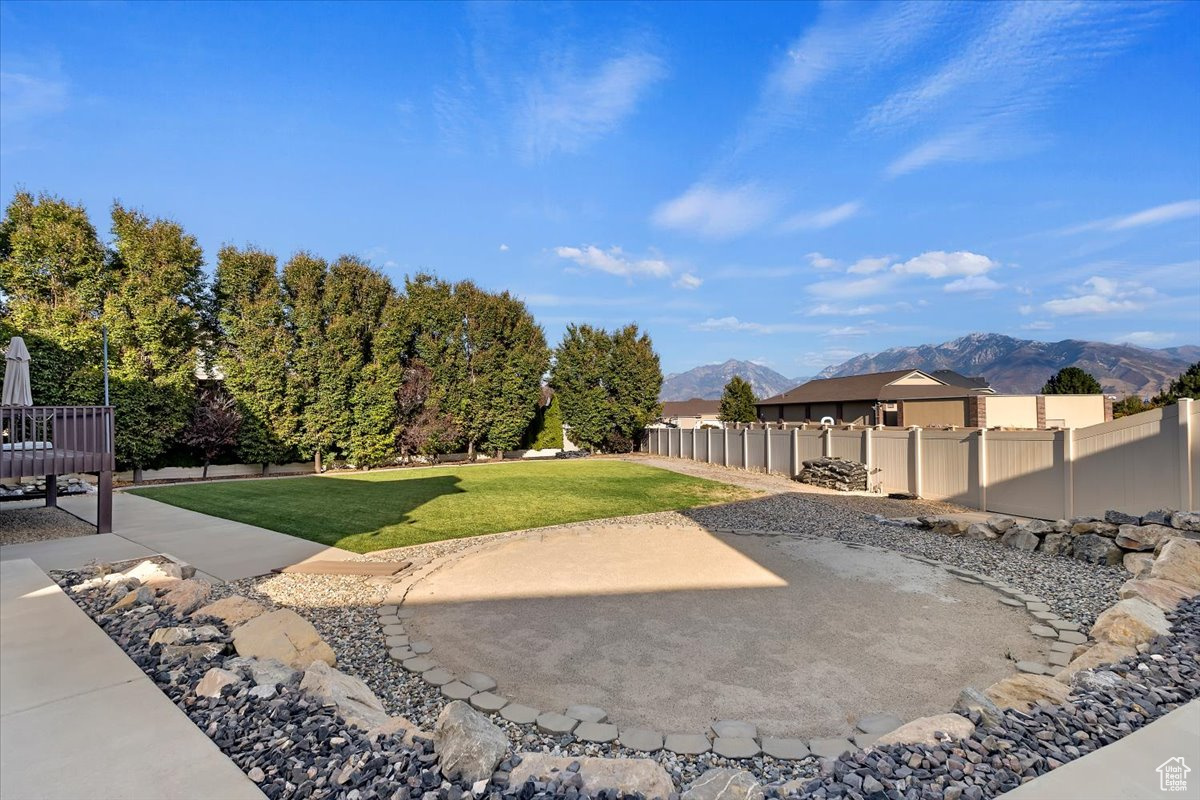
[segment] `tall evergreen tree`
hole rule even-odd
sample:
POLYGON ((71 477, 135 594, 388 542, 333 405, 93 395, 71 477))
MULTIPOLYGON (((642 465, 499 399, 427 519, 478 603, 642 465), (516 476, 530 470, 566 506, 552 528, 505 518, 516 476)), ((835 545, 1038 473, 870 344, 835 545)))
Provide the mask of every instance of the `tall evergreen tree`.
POLYGON ((322 454, 330 450, 333 443, 324 437, 325 430, 314 409, 320 391, 319 366, 325 334, 324 291, 328 268, 326 261, 305 252, 295 254, 285 265, 282 274, 285 322, 292 342, 290 367, 287 378, 288 407, 293 421, 292 444, 304 458, 314 458, 316 469, 320 472, 322 454))
POLYGON ((749 423, 757 420, 756 400, 751 385, 738 375, 734 375, 725 386, 720 403, 718 418, 722 421, 726 422, 749 423))
POLYGON ((661 409, 659 400, 663 379, 659 359, 647 334, 640 332, 636 324, 630 324, 612 333, 608 377, 606 381, 611 406, 612 426, 605 448, 612 452, 632 450, 645 427, 657 418, 661 409))
POLYGON ((258 249, 226 246, 219 253, 213 291, 218 331, 215 363, 224 380, 224 386, 236 403, 241 419, 236 450, 239 459, 246 463, 282 463, 292 451, 290 439, 295 425, 288 398, 287 376, 293 336, 285 324, 283 296, 274 255, 258 249))
POLYGON ((357 465, 369 467, 391 463, 399 454, 399 440, 403 422, 400 400, 411 335, 403 306, 403 298, 394 294, 387 298, 372 344, 370 361, 360 376, 353 393, 354 420, 351 433, 350 456, 357 465))
POLYGON ((555 351, 549 383, 560 401, 563 419, 569 430, 569 438, 575 444, 586 449, 600 449, 611 428, 610 404, 606 383, 611 341, 604 331, 585 324, 577 325, 567 325, 562 340, 555 351))
POLYGON ((1045 383, 1042 389, 1042 394, 1102 394, 1102 388, 1098 381, 1089 373, 1077 367, 1071 366, 1061 369, 1045 383))
POLYGON ((103 318, 109 329, 113 403, 116 408, 115 441, 117 460, 139 470, 158 461, 176 441, 188 422, 195 399, 205 300, 202 250, 194 238, 173 221, 151 218, 115 203, 112 210, 114 245, 112 256, 113 283, 104 305, 103 318))

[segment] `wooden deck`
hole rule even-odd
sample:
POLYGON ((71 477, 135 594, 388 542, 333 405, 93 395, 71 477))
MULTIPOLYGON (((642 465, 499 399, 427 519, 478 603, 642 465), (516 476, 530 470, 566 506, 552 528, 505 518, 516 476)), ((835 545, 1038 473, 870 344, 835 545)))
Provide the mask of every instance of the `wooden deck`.
POLYGON ((0 480, 16 480, 33 477, 46 477, 46 506, 57 505, 57 476, 72 473, 95 473, 98 477, 98 501, 97 530, 102 533, 111 532, 112 474, 115 464, 113 449, 113 407, 61 406, 0 406, 0 431, 3 435, 0 450, 0 480))

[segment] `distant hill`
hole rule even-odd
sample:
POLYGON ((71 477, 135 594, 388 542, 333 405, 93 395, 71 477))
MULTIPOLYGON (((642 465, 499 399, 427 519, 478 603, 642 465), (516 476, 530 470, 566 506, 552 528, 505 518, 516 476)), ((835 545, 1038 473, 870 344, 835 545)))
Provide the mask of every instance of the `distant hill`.
POLYGON ((1200 356, 1200 347, 1186 346, 1157 350, 1128 345, 1076 340, 1045 342, 1018 339, 1000 334, 974 333, 942 344, 894 348, 875 354, 862 354, 838 365, 826 368, 818 377, 827 378, 901 369, 950 369, 969 376, 984 375, 996 391, 1011 393, 1034 393, 1040 390, 1048 378, 1063 367, 1076 366, 1095 376, 1106 392, 1122 396, 1127 394, 1152 395, 1164 389, 1200 356))
POLYGON ((735 375, 739 375, 750 383, 756 396, 760 399, 775 395, 806 381, 807 378, 789 378, 767 367, 750 362, 731 359, 721 364, 702 365, 682 373, 672 373, 665 377, 660 396, 662 401, 677 401, 695 398, 708 399, 719 399, 727 382, 735 375))

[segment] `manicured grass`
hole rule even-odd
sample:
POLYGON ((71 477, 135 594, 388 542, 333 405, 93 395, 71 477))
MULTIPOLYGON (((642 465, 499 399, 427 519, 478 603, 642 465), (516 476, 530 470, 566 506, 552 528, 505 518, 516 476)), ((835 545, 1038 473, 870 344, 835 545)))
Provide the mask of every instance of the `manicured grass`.
POLYGON ((596 459, 410 469, 288 479, 235 481, 137 489, 133 493, 202 513, 236 520, 358 552, 365 552, 442 540, 577 521, 693 507, 755 496, 753 491, 623 461, 596 459))

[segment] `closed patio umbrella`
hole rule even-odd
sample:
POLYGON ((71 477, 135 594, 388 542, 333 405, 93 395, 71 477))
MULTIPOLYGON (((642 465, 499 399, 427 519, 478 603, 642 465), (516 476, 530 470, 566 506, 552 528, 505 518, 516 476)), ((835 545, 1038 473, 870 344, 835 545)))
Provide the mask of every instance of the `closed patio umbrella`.
POLYGON ((33 402, 31 390, 29 367, 30 356, 22 337, 13 337, 6 351, 6 367, 0 404, 31 406, 33 402))

